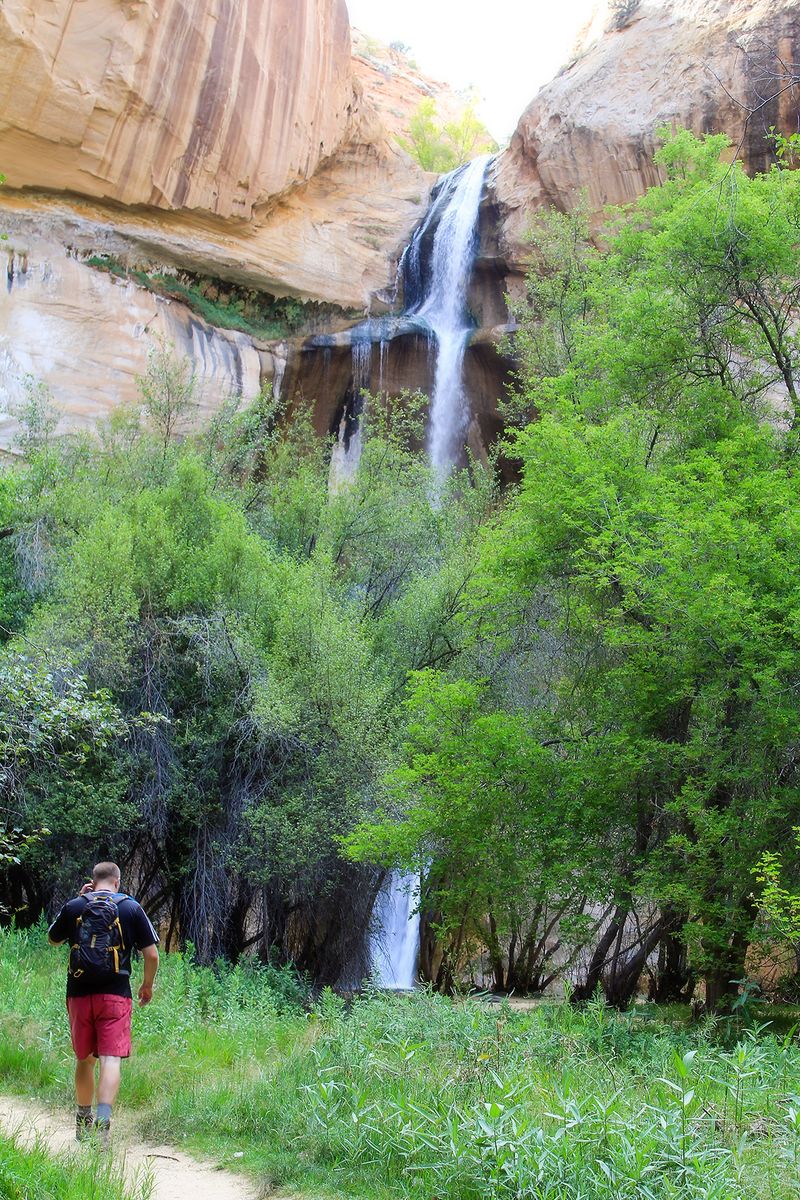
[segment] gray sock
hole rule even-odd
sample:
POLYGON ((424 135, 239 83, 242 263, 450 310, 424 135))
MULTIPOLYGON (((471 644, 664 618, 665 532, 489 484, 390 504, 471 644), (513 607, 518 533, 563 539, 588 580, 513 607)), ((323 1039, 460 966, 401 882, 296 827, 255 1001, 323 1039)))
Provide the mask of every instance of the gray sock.
POLYGON ((109 1104, 97 1103, 96 1117, 97 1123, 101 1125, 105 1125, 110 1124, 112 1109, 112 1105, 109 1104))

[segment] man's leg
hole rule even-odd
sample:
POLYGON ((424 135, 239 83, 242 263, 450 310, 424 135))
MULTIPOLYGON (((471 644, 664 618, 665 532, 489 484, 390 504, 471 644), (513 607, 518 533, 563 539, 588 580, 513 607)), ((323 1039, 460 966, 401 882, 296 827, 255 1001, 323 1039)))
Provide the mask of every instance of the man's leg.
POLYGON ((97 1091, 97 1106, 95 1128, 99 1134, 101 1148, 109 1149, 112 1107, 116 1099, 120 1084, 122 1059, 130 1054, 131 1044, 131 998, 110 994, 101 994, 94 997, 100 1067, 97 1091))
POLYGON ((95 1069, 98 1060, 93 1054, 85 1058, 77 1060, 75 1070, 76 1118, 76 1139, 80 1142, 84 1141, 93 1128, 94 1118, 92 1107, 95 1079, 95 1069))
POLYGON ((100 1116, 99 1110, 101 1105, 113 1106, 119 1090, 121 1075, 121 1057, 106 1055, 101 1055, 99 1059, 100 1065, 99 1077, 97 1089, 98 1117, 100 1116))
POLYGON ((67 1001, 72 1043, 76 1059, 75 1076, 76 1112, 76 1137, 79 1142, 83 1142, 93 1126, 92 1106, 97 1045, 91 1017, 91 997, 69 997, 67 1001))
POLYGON ((121 1058, 117 1056, 101 1055, 97 1094, 96 1118, 94 1127, 100 1140, 100 1148, 106 1151, 110 1150, 111 1123, 112 1109, 119 1090, 121 1075, 121 1058))
POLYGON ((77 1060, 75 1070, 75 1091, 77 1105, 82 1108, 91 1108, 94 1096, 95 1080, 95 1070, 98 1060, 93 1054, 86 1058, 77 1060))

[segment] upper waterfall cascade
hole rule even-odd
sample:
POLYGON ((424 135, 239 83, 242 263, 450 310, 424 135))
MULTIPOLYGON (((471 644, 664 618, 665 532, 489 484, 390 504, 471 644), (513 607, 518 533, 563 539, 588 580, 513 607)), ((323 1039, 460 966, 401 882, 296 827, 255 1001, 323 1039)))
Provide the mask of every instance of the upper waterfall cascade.
POLYGON ((403 264, 407 315, 416 315, 427 323, 436 338, 436 365, 431 407, 429 451, 432 464, 439 473, 446 473, 457 460, 469 425, 468 399, 463 388, 463 359, 472 325, 468 309, 468 290, 475 258, 478 214, 489 156, 476 159, 446 177, 426 218, 417 231, 404 257, 403 264), (435 226, 429 273, 423 276, 421 249, 426 235, 433 222, 435 226))
POLYGON ((382 392, 388 349, 393 338, 412 332, 428 339, 433 370, 428 441, 430 459, 438 474, 445 475, 461 457, 470 419, 469 398, 464 390, 463 373, 464 356, 473 326, 468 304, 469 287, 475 264, 478 236, 478 215, 490 156, 482 156, 444 176, 434 191, 432 203, 399 261, 394 295, 402 290, 403 312, 369 318, 344 333, 315 335, 309 343, 317 348, 348 345, 351 359, 351 399, 341 420, 331 479, 334 488, 354 475, 360 455, 361 441, 358 429, 362 393, 376 386, 382 392), (377 372, 374 365, 373 348, 379 346, 377 372))

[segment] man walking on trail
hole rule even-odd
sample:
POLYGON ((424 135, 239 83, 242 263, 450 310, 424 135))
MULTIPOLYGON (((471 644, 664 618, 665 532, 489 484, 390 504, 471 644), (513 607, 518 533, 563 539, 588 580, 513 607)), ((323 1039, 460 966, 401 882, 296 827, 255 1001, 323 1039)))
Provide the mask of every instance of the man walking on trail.
POLYGON ((82 1142, 95 1130, 101 1148, 109 1148, 112 1108, 120 1085, 121 1059, 130 1056, 132 996, 130 982, 132 948, 141 951, 144 962, 144 978, 138 992, 140 1006, 150 1002, 159 961, 158 936, 143 909, 134 899, 120 892, 120 869, 112 862, 101 862, 94 867, 92 881, 82 887, 79 895, 65 904, 49 929, 49 941, 56 946, 68 942, 70 953, 67 987, 67 1004, 73 1049, 77 1060, 75 1072, 76 1112, 76 1138, 82 1142), (95 1088, 95 1069, 99 1060, 96 1118, 92 1110, 95 1088))

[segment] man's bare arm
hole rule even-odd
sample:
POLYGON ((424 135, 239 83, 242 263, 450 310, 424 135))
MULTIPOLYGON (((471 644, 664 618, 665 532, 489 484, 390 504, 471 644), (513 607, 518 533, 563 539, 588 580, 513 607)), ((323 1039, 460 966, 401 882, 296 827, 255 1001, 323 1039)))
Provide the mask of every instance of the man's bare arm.
POLYGON ((158 969, 159 961, 159 954, 156 946, 152 945, 141 949, 144 967, 144 975, 142 984, 139 989, 138 995, 140 1006, 145 1005, 151 1001, 154 980, 158 969))

